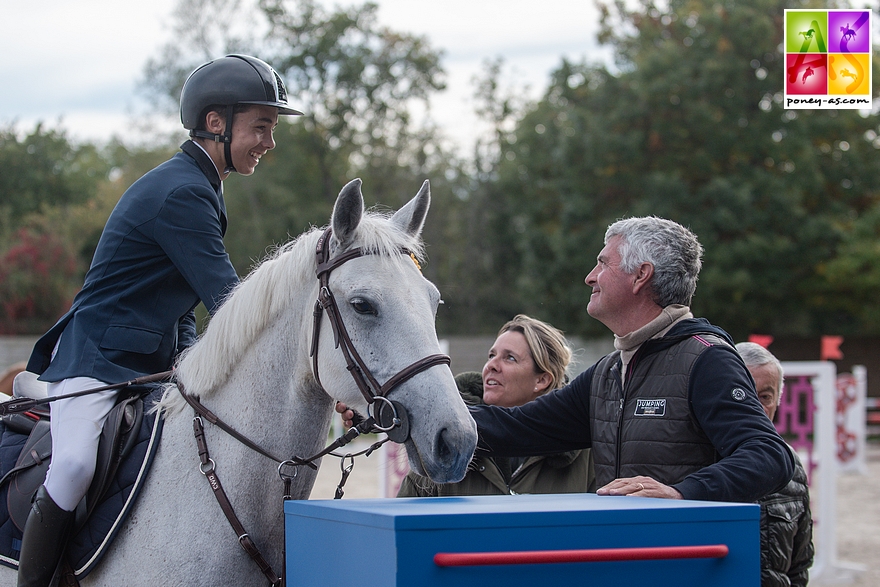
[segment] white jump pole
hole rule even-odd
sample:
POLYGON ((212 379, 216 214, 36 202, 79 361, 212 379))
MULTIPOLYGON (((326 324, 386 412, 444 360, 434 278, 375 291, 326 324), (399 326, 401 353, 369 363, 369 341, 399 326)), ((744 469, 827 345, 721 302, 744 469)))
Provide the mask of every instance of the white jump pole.
MULTIPOLYGON (((804 395, 804 384, 808 382, 812 389, 812 396, 806 403, 807 409, 812 404, 815 414, 806 414, 806 423, 812 420, 812 443, 803 428, 793 421, 780 421, 777 425, 785 436, 794 429, 798 431, 798 438, 788 441, 802 454, 806 453, 805 466, 810 477, 811 500, 814 523, 813 536, 816 552, 811 573, 811 581, 828 585, 851 581, 855 575, 865 570, 864 565, 840 561, 837 556, 836 521, 837 478, 839 470, 836 448, 836 415, 837 391, 836 365, 827 361, 810 362, 782 362, 786 387, 783 399, 791 409, 802 405, 800 396, 804 395)), ((794 412, 789 408, 788 413, 794 417, 794 412)))

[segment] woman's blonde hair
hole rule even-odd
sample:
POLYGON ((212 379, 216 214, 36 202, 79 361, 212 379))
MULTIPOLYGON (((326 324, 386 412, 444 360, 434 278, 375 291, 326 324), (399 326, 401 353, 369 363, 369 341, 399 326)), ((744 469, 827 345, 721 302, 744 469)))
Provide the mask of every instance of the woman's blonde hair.
POLYGON ((572 351, 562 332, 549 324, 522 314, 519 314, 502 326, 498 333, 499 336, 508 331, 520 332, 525 338, 538 373, 547 372, 551 377, 551 382, 546 391, 558 389, 568 382, 568 371, 572 356, 572 351))

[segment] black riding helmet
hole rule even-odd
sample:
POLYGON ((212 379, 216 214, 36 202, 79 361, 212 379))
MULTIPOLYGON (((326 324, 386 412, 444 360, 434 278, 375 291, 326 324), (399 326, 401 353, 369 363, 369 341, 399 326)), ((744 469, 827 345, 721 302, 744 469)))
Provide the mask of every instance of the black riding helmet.
POLYGON ((289 107, 286 90, 282 80, 272 67, 260 59, 250 56, 233 54, 206 63, 192 72, 184 83, 180 100, 180 115, 183 126, 190 131, 190 137, 204 138, 225 143, 226 171, 235 171, 231 158, 232 123, 234 107, 238 105, 263 105, 277 107, 279 115, 299 115, 303 113, 289 107), (197 129, 201 123, 207 109, 213 106, 226 106, 226 125, 223 136, 197 129))

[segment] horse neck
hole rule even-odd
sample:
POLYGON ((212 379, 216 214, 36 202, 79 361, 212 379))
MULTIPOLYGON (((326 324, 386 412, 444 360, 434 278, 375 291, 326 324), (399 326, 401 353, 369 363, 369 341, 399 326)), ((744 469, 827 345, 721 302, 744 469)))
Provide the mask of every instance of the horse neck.
POLYGON ((233 370, 225 383, 206 401, 218 407, 214 412, 228 414, 222 417, 243 430, 250 430, 254 440, 285 457, 293 453, 302 456, 301 450, 307 450, 325 440, 332 408, 331 399, 317 387, 312 376, 309 355, 310 333, 306 327, 310 313, 289 311, 264 330, 249 347, 233 370))

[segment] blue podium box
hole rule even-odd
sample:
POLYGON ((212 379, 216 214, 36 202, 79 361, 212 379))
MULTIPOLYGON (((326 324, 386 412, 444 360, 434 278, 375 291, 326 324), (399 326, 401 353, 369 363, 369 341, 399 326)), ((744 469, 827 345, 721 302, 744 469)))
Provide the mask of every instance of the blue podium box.
POLYGON ((351 500, 285 501, 287 584, 315 587, 362 583, 377 587, 487 586, 502 585, 506 587, 546 585, 621 585, 743 587, 760 586, 759 509, 757 505, 576 494, 351 500))

